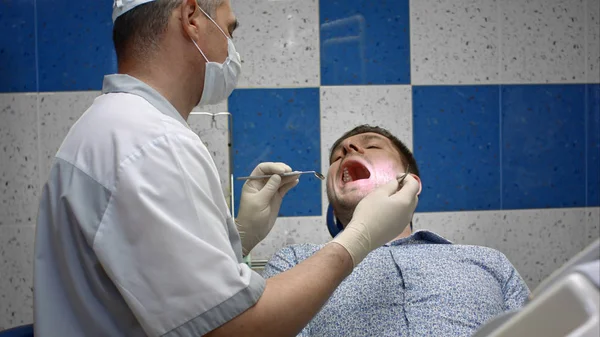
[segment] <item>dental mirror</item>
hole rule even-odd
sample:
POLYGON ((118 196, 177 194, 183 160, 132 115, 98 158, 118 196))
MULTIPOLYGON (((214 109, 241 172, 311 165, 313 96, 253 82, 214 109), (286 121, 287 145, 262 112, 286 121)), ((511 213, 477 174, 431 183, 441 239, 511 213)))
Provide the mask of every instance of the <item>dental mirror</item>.
MULTIPOLYGON (((282 177, 292 176, 296 175, 307 174, 312 174, 316 177, 321 180, 325 180, 325 176, 322 174, 316 171, 294 171, 288 173, 278 174, 282 177)), ((259 176, 254 176, 238 177, 237 180, 261 179, 271 178, 271 175, 257 175, 259 176)))
POLYGON ((408 174, 409 174, 410 169, 410 165, 407 165, 407 168, 405 173, 399 178, 398 177, 398 182, 401 186, 403 183, 403 182, 408 174))

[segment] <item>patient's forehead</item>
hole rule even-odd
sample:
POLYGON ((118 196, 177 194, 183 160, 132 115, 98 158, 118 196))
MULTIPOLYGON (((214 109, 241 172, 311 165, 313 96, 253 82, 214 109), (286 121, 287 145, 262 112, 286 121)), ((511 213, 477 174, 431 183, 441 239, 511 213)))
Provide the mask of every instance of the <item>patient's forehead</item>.
POLYGON ((346 138, 356 141, 368 142, 370 140, 380 140, 387 141, 391 143, 388 138, 380 134, 372 132, 368 132, 359 134, 346 138))

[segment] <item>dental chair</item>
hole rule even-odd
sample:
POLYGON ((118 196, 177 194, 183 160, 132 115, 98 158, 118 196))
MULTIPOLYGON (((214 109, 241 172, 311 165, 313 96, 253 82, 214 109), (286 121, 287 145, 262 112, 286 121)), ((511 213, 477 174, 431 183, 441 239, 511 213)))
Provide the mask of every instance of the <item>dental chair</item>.
POLYGON ((333 210, 333 208, 330 204, 327 209, 326 220, 327 227, 331 237, 334 237, 342 231, 343 231, 343 226, 338 220, 335 216, 333 210))
POLYGON ((531 295, 531 300, 520 310, 506 313, 493 319, 484 325, 473 337, 518 337, 523 336, 542 337, 600 337, 600 238, 585 249, 552 274, 537 287, 531 295))

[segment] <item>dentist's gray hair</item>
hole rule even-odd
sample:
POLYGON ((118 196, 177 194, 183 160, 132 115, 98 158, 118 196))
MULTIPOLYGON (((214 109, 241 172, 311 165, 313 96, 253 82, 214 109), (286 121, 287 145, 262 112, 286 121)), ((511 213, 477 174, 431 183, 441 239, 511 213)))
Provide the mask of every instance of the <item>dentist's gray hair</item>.
POLYGON ((216 10, 224 1, 225 0, 197 0, 197 2, 202 9, 207 13, 214 19, 214 17, 216 10))
MULTIPOLYGON (((170 15, 174 9, 181 5, 184 0, 155 0, 138 6, 118 17, 114 23, 113 32, 113 41, 118 60, 122 60, 130 56, 138 56, 147 55, 156 49, 164 32, 166 31, 170 15)), ((196 0, 199 6, 209 15, 214 18, 216 10, 225 0, 196 0)))

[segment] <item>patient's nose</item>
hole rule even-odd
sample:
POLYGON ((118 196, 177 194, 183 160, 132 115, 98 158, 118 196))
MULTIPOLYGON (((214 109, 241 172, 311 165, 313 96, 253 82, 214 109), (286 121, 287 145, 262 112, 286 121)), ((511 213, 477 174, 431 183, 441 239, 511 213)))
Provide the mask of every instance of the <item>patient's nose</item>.
POLYGON ((363 151, 362 147, 361 147, 357 144, 351 141, 347 141, 344 146, 344 149, 345 147, 347 153, 356 152, 362 153, 363 151))

